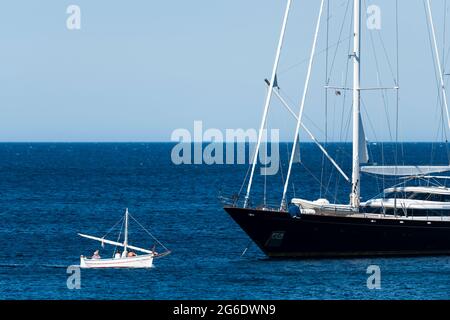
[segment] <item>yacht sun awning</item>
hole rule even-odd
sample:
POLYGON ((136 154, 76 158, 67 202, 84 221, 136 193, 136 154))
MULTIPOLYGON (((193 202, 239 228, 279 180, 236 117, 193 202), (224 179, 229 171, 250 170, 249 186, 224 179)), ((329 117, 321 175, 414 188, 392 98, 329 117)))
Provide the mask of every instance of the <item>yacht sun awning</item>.
POLYGON ((389 176, 417 176, 430 174, 437 173, 450 172, 450 166, 365 166, 360 168, 362 172, 371 174, 389 176))

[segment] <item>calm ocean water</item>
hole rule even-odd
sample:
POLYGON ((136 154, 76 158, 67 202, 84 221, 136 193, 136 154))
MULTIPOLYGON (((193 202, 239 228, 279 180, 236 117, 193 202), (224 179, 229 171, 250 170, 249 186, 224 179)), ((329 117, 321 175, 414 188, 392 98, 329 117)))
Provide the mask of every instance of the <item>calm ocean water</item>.
MULTIPOLYGON (((375 259, 313 260, 269 260, 252 244, 244 257, 240 257, 249 239, 222 209, 218 195, 238 192, 248 169, 248 165, 172 165, 170 155, 173 144, 0 144, 0 299, 450 299, 450 257, 375 259), (81 290, 68 290, 66 266, 78 264, 80 254, 88 255, 99 248, 98 244, 78 237, 77 231, 102 236, 122 217, 125 207, 145 226, 149 226, 153 233, 174 252, 169 257, 155 261, 155 267, 148 270, 81 270, 81 290), (367 277, 366 270, 369 265, 379 265, 381 269, 381 290, 369 290, 366 285, 367 277)), ((302 149, 302 165, 296 165, 293 188, 296 195, 313 199, 322 196, 347 202, 348 186, 342 181, 325 161, 325 169, 322 173, 322 156, 314 146, 308 145, 302 149)), ((429 163, 432 158, 438 162, 446 161, 445 147, 426 144, 407 144, 402 151, 406 162, 417 164, 429 163)), ((275 203, 280 199, 282 177, 281 170, 278 175, 267 179, 268 202, 275 203)), ((132 223, 129 241, 148 247, 154 243, 132 223)), ((374 196, 384 187, 383 181, 366 179, 363 183, 363 194, 374 196)), ((348 163, 349 145, 331 145, 330 149, 340 163, 348 163)), ((255 180, 254 203, 263 200, 263 178, 255 180)), ((383 148, 387 156, 386 163, 393 150, 391 145, 370 146, 376 159, 383 148)), ((280 151, 285 164, 288 149, 282 145, 280 151)), ((111 247, 100 251, 105 257, 112 253, 111 247)), ((349 172, 348 165, 343 168, 349 172)))

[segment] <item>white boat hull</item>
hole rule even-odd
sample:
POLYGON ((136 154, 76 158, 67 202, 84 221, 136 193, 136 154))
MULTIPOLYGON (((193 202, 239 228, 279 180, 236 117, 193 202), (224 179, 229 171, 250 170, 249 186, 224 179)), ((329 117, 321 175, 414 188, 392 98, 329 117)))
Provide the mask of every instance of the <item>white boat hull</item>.
POLYGON ((128 257, 113 259, 89 259, 83 256, 80 257, 80 268, 86 268, 84 269, 93 268, 150 268, 153 266, 153 262, 154 254, 146 254, 148 255, 143 255, 132 257, 128 257))

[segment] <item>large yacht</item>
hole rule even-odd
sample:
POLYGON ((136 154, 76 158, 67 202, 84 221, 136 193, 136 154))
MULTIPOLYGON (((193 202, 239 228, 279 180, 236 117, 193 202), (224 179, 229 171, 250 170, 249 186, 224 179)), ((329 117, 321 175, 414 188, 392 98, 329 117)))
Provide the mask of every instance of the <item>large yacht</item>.
MULTIPOLYGON (((277 77, 278 64, 292 1, 288 0, 271 79, 266 81, 268 89, 259 137, 251 167, 247 189, 243 205, 237 197, 223 208, 229 214, 258 246, 265 253, 271 257, 295 257, 306 258, 329 257, 429 255, 450 255, 450 189, 446 187, 444 182, 449 180, 450 165, 436 166, 400 165, 378 166, 369 164, 366 139, 361 118, 361 92, 365 90, 399 90, 398 82, 391 88, 363 88, 360 81, 361 71, 361 0, 353 0, 353 30, 350 35, 353 39, 353 52, 349 55, 353 62, 353 88, 335 87, 338 96, 344 90, 352 91, 352 154, 351 177, 338 164, 312 134, 303 122, 304 109, 324 6, 324 0, 320 1, 320 7, 300 109, 298 113, 294 112, 282 96, 279 87, 280 81, 277 77), (250 197, 253 180, 263 133, 266 126, 269 107, 273 96, 279 99, 281 103, 295 118, 297 123, 287 175, 284 179, 282 198, 278 207, 262 206, 252 207, 250 197), (308 200, 295 197, 288 203, 287 196, 295 156, 298 146, 300 129, 304 130, 350 186, 349 203, 332 203, 326 199, 308 200), (384 177, 392 177, 401 183, 385 190, 378 196, 365 202, 361 202, 361 173, 384 177), (423 185, 409 185, 405 182, 421 181, 423 185)), ((434 48, 435 59, 438 67, 441 96, 443 103, 443 114, 447 115, 446 124, 450 127, 450 118, 443 74, 436 42, 436 38, 430 1, 426 0, 426 11, 434 48)))

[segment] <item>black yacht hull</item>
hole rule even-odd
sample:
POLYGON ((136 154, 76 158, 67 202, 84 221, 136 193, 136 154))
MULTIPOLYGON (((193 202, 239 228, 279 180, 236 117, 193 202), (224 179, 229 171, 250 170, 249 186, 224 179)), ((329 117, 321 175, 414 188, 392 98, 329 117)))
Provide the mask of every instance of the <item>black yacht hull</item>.
POLYGON ((394 219, 382 219, 360 218, 345 216, 317 215, 305 214, 294 218, 286 212, 238 208, 234 207, 225 207, 224 209, 268 257, 305 258, 351 257, 436 255, 450 255, 450 221, 418 221, 394 219))

